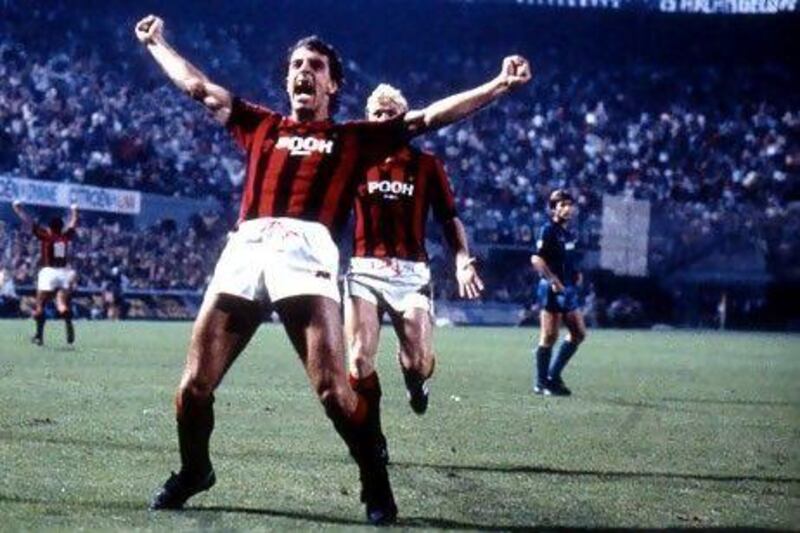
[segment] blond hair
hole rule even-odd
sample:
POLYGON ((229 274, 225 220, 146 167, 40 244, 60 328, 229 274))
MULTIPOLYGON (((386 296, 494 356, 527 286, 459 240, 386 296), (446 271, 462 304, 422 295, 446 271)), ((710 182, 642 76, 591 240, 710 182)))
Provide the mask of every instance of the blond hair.
POLYGON ((380 107, 384 105, 392 105, 400 108, 400 114, 407 112, 409 108, 407 101, 402 92, 389 84, 380 83, 368 98, 366 109, 368 114, 380 107))

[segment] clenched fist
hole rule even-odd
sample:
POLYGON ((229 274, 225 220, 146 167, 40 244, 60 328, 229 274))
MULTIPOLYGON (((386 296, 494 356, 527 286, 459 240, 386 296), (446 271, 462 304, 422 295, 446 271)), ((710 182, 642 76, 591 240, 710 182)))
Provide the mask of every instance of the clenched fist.
POLYGON ((504 58, 498 79, 502 85, 512 89, 523 85, 531 80, 531 68, 529 63, 524 57, 517 55, 512 55, 504 58))
POLYGON ((160 18, 154 15, 148 15, 138 22, 135 27, 135 33, 138 40, 146 45, 153 44, 157 40, 162 38, 163 33, 164 21, 160 18))

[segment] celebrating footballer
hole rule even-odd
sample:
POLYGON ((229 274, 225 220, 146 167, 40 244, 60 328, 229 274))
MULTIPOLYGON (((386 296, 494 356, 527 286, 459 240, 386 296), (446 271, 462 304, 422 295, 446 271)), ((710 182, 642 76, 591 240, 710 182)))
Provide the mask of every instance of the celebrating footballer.
POLYGON ((335 243, 344 228, 364 173, 407 144, 411 137, 463 118, 530 79, 529 63, 517 56, 505 58, 500 74, 485 84, 388 121, 333 122, 332 118, 344 80, 342 61, 332 46, 316 37, 303 38, 290 49, 286 69, 286 90, 291 109, 289 117, 244 100, 214 82, 176 52, 164 38, 162 19, 148 15, 135 26, 136 35, 174 84, 209 110, 229 131, 246 154, 247 169, 238 223, 220 257, 193 330, 185 366, 176 397, 177 425, 182 468, 167 480, 152 500, 151 509, 180 509, 189 497, 214 485, 216 476, 209 456, 209 443, 214 424, 214 393, 228 369, 248 343, 260 324, 263 304, 269 300, 275 308, 326 413, 358 466, 368 521, 376 525, 395 521, 397 510, 382 452, 385 440, 371 402, 348 383, 339 290, 337 284, 339 253, 335 243))

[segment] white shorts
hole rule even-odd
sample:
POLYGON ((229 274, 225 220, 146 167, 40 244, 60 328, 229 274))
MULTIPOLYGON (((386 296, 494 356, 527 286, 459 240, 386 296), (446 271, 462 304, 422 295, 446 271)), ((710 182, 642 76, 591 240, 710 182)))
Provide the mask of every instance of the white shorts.
POLYGON ((37 291, 51 291, 72 289, 76 279, 76 274, 73 269, 66 267, 44 267, 38 272, 37 287, 37 291))
POLYGON ((266 217, 242 222, 236 231, 229 234, 227 243, 216 265, 206 296, 221 293, 229 294, 253 301, 272 302, 298 295, 322 295, 339 302, 340 295, 337 283, 339 254, 327 228, 320 223, 288 218, 276 218, 266 217))
POLYGON ((433 313, 430 285, 431 277, 429 266, 425 263, 391 258, 376 258, 354 257, 351 258, 345 286, 348 297, 360 297, 376 305, 384 304, 401 313, 413 308, 418 308, 433 313))

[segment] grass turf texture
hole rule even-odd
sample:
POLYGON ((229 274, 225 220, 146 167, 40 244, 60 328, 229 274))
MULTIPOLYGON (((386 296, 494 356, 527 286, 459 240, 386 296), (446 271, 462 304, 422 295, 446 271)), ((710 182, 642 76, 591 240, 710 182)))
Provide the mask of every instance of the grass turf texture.
MULTIPOLYGON (((530 394, 532 329, 437 329, 436 342, 439 359, 429 412, 421 418, 411 413, 393 356, 395 343, 390 331, 384 329, 380 365, 384 391, 384 427, 390 442, 391 473, 400 509, 399 525, 406 527, 509 530, 536 527, 628 527, 633 528, 732 527, 797 528, 800 523, 800 337, 771 334, 594 331, 564 375, 576 394, 571 398, 543 398, 530 394)), ((264 326, 218 390, 212 452, 219 481, 211 491, 194 498, 184 513, 150 513, 144 510, 153 491, 178 464, 172 402, 190 330, 189 323, 79 323, 76 348, 65 347, 62 323, 49 321, 43 349, 28 343, 32 321, 0 321, 0 530, 71 529, 278 529, 357 528, 364 524, 356 471, 313 395, 280 327, 264 326)))

